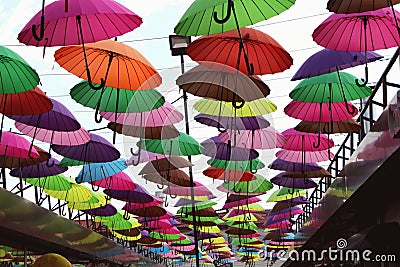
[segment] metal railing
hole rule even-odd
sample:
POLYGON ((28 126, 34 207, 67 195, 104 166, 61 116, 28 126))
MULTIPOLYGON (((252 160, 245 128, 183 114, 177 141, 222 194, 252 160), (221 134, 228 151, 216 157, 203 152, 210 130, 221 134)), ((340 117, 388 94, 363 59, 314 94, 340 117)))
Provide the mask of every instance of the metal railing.
POLYGON ((362 105, 362 109, 357 120, 360 124, 362 129, 360 133, 349 133, 345 138, 334 157, 331 161, 327 169, 331 173, 332 177, 326 177, 322 178, 315 189, 311 194, 309 198, 310 203, 303 205, 304 213, 298 216, 296 223, 296 231, 300 230, 313 210, 317 206, 334 179, 338 176, 346 164, 347 161, 370 130, 373 125, 388 105, 388 87, 400 88, 400 85, 388 82, 387 77, 394 64, 397 60, 400 54, 400 48, 398 48, 388 64, 382 75, 374 87, 372 93, 366 102, 362 105))

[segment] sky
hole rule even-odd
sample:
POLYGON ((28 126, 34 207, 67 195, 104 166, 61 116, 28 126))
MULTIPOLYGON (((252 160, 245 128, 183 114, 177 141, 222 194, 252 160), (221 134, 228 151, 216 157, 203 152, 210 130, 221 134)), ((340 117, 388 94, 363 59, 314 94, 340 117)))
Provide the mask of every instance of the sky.
MULTIPOLYGON (((265 75, 261 77, 271 88, 271 93, 269 97, 278 107, 278 111, 268 117, 272 125, 280 132, 296 125, 299 121, 288 117, 283 112, 284 107, 290 102, 289 93, 298 83, 289 80, 305 60, 314 53, 322 49, 312 39, 311 35, 315 28, 331 14, 326 10, 326 0, 297 0, 294 6, 280 15, 251 26, 268 34, 281 44, 291 55, 294 60, 293 66, 282 73, 271 75, 265 75)), ((50 48, 30 47, 20 44, 17 39, 18 33, 34 14, 40 10, 41 5, 39 0, 21 0, 17 1, 0 1, 0 45, 5 45, 19 54, 39 73, 41 80, 41 88, 50 96, 61 102, 69 108, 85 129, 103 128, 107 123, 95 124, 94 119, 94 111, 78 104, 70 98, 69 91, 80 79, 67 72, 55 63, 53 55, 56 48, 50 48)), ((145 1, 131 0, 119 0, 118 2, 124 5, 143 18, 143 24, 137 29, 118 38, 118 40, 137 49, 148 59, 159 72, 163 78, 163 84, 157 89, 171 102, 179 97, 178 89, 175 85, 175 80, 180 74, 179 57, 172 57, 169 49, 168 36, 172 33, 175 26, 192 1, 186 0, 167 1, 163 0, 149 0, 145 1)), ((206 161, 209 157, 197 156, 194 160, 194 178, 210 188, 218 197, 219 207, 223 204, 224 194, 214 188, 221 183, 214 182, 200 173, 207 167, 206 161)), ((197 113, 191 107, 198 98, 189 95, 190 112, 189 116, 191 135, 200 142, 217 134, 216 130, 210 127, 205 127, 192 120, 197 113)), ((120 150, 123 157, 128 158, 130 145, 138 139, 133 139, 117 136, 116 147, 120 150)), ((147 184, 137 174, 143 164, 136 168, 130 167, 127 171, 135 181, 144 184, 152 194, 158 189, 153 185, 147 184)), ((387 61, 370 64, 370 81, 376 81, 386 65, 387 61)), ((277 150, 260 151, 261 159, 267 166, 273 159, 273 155, 277 150)), ((270 171, 266 168, 258 172, 268 178, 272 178, 278 172, 270 171)), ((362 75, 364 67, 357 67, 347 71, 357 76, 362 75)), ((111 141, 112 135, 111 131, 103 130, 94 133, 101 135, 111 141)), ((185 56, 185 70, 197 65, 185 56)), ((392 50, 377 51, 388 59, 393 54, 392 50)), ((75 167, 69 170, 67 174, 73 177, 81 170, 75 167)), ((175 106, 183 113, 183 101, 178 101, 175 106)), ((12 121, 6 121, 5 129, 12 127, 12 121)), ((47 144, 35 141, 35 143, 47 149, 47 144)), ((176 125, 179 130, 184 131, 184 124, 176 125)), ((266 208, 270 208, 273 204, 262 203, 266 208)), ((335 140, 339 140, 336 144, 340 146, 340 137, 336 135, 335 140)), ((54 153, 54 157, 61 158, 54 153)), ((53 1, 46 1, 47 4, 53 1)))

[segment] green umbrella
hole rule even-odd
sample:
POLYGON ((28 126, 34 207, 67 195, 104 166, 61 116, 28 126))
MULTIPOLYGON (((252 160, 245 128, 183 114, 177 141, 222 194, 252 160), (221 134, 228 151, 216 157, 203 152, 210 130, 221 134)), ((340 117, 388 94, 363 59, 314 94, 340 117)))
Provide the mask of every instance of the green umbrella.
POLYGON ((354 100, 368 97, 372 92, 371 88, 367 86, 359 87, 356 83, 356 77, 350 74, 343 72, 335 72, 304 79, 291 91, 289 95, 292 99, 303 102, 323 103, 336 102, 345 102, 348 100, 354 100))
POLYGON ((94 219, 95 222, 99 222, 110 221, 108 222, 115 221, 119 221, 124 220, 123 215, 120 210, 115 215, 109 216, 96 216, 94 219))
POLYGON ((207 162, 210 165, 216 168, 224 169, 226 170, 241 171, 245 171, 256 170, 261 169, 265 167, 265 164, 260 161, 259 158, 249 161, 228 161, 210 158, 207 162))
MULTIPOLYGON (((196 221, 201 222, 211 222, 219 220, 219 218, 214 216, 212 217, 208 217, 196 216, 196 221)), ((193 216, 189 215, 185 215, 181 218, 187 221, 193 221, 193 216)))
POLYGON ((72 184, 67 180, 63 174, 62 174, 51 176, 39 178, 23 178, 24 181, 37 187, 39 187, 45 189, 57 191, 64 191, 68 190, 72 188, 72 184))
POLYGON ((61 191, 52 190, 44 189, 44 192, 53 197, 57 199, 66 201, 71 202, 84 202, 90 200, 92 197, 92 193, 89 189, 82 185, 73 183, 71 188, 69 190, 61 191))
POLYGON ((170 245, 173 246, 182 246, 189 245, 193 244, 191 240, 190 240, 186 235, 184 240, 181 240, 175 241, 170 245))
MULTIPOLYGON (((195 209, 198 210, 199 210, 214 206, 215 205, 217 205, 217 203, 210 200, 206 200, 208 201, 196 202, 195 205, 195 209)), ((192 212, 192 206, 190 205, 186 205, 188 206, 182 206, 178 209, 177 213, 188 213, 192 212)))
POLYGON ((258 231, 258 226, 253 222, 244 222, 238 223, 234 221, 226 221, 226 225, 231 227, 243 229, 254 230, 258 231))
POLYGON ((3 46, 0 46, 0 75, 1 79, 0 88, 0 94, 14 94, 28 91, 35 88, 38 84, 40 79, 38 75, 35 70, 31 68, 27 62, 21 57, 17 54, 11 50, 3 46))
POLYGON ((137 143, 140 148, 150 152, 161 154, 177 156, 186 156, 202 154, 204 150, 203 146, 200 145, 195 139, 188 135, 182 132, 180 132, 179 136, 175 138, 163 140, 148 139, 144 139, 137 143))
POLYGON ((188 36, 208 35, 227 31, 255 24, 256 23, 268 19, 281 13, 291 7, 295 2, 295 0, 281 0, 277 1, 255 0, 235 0, 231 1, 225 0, 195 0, 187 10, 174 28, 174 32, 179 35, 188 36), (220 19, 227 17, 227 21, 222 23, 215 20, 214 16, 220 19), (238 26, 236 23, 234 15, 238 16, 237 17, 238 26), (226 17, 232 13, 232 16, 226 17))
POLYGON ((151 232, 150 234, 149 232, 149 237, 159 240, 178 240, 180 239, 180 235, 178 234, 166 234, 158 232, 151 232))
POLYGON ((85 202, 74 202, 68 203, 68 207, 71 209, 80 210, 88 210, 98 208, 106 205, 107 203, 107 197, 104 193, 98 192, 92 192, 93 194, 91 199, 85 202))
POLYGON ((136 219, 133 219, 134 221, 131 221, 132 219, 128 220, 126 220, 122 219, 124 220, 114 221, 102 221, 101 223, 105 225, 111 229, 115 231, 116 230, 127 230, 133 228, 135 228, 142 225, 138 224, 136 219))
POLYGON ((256 179, 246 182, 232 182, 222 183, 224 184, 222 186, 226 189, 235 193, 249 193, 253 194, 258 193, 265 193, 269 190, 273 188, 273 184, 269 181, 260 175, 255 173, 256 179))
POLYGON ((232 242, 229 244, 233 245, 246 244, 258 241, 260 239, 254 238, 233 238, 232 242))
POLYGON ((87 164, 86 163, 82 161, 70 159, 65 157, 59 162, 61 163, 57 164, 61 167, 80 166, 87 164))
POLYGON ((295 198, 300 196, 304 196, 306 194, 306 190, 304 189, 296 189, 284 187, 283 187, 278 190, 273 192, 269 198, 268 198, 267 202, 275 202, 287 200, 295 198))
POLYGON ((70 92, 71 97, 81 105, 95 109, 98 107, 98 109, 106 112, 123 113, 144 112, 156 109, 163 105, 165 101, 164 97, 155 89, 149 90, 126 90, 109 87, 105 87, 101 90, 94 90, 90 88, 87 81, 82 81, 73 87, 70 92), (100 100, 100 105, 98 105, 100 100))

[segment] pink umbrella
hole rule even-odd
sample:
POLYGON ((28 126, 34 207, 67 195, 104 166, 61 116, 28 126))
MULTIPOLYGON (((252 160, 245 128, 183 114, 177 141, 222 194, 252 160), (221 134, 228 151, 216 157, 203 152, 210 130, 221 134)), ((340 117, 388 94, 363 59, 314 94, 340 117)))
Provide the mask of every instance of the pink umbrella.
POLYGON ((222 209, 230 209, 234 207, 245 205, 250 205, 248 204, 256 203, 261 201, 261 199, 256 196, 251 197, 247 197, 247 195, 246 194, 245 198, 238 200, 233 201, 225 203, 222 209))
POLYGON ((119 173, 103 179, 94 181, 95 182, 89 182, 92 184, 99 187, 115 190, 133 190, 136 188, 136 184, 133 181, 127 174, 123 172, 119 172, 119 173))
MULTIPOLYGON (((272 126, 264 129, 250 130, 244 130, 236 131, 236 146, 239 147, 251 149, 267 149, 280 148, 284 146, 286 142, 286 138, 276 130, 272 126)), ((235 136, 234 130, 231 131, 227 131, 218 135, 218 137, 222 142, 226 143, 230 140, 234 141, 235 136)))
POLYGON ((168 228, 158 228, 154 230, 154 232, 158 232, 164 234, 179 234, 181 233, 179 229, 175 227, 172 227, 168 228))
POLYGON ((183 116, 170 102, 165 102, 164 105, 154 110, 138 113, 118 113, 115 121, 115 113, 109 112, 100 111, 101 116, 107 120, 121 124, 142 127, 143 125, 146 127, 156 127, 168 125, 172 125, 179 122, 183 120, 183 116))
POLYGON ((67 131, 55 131, 49 130, 42 128, 38 128, 34 126, 27 125, 19 122, 15 122, 15 125, 18 130, 24 134, 31 137, 35 136, 35 139, 48 143, 59 145, 68 146, 72 146, 85 144, 90 141, 90 135, 85 129, 81 128, 75 131, 65 132, 67 131), (36 136, 35 133, 35 127, 36 129, 36 136))
POLYGON ((307 151, 305 152, 301 151, 297 151, 282 149, 276 153, 276 157, 283 160, 291 162, 313 163, 327 161, 333 158, 334 156, 333 154, 327 151, 311 151, 313 152, 307 151))
MULTIPOLYGON (((171 195, 182 196, 190 196, 191 194, 191 188, 189 187, 171 186, 169 186, 163 190, 163 193, 171 195)), ((207 196, 212 195, 212 193, 207 187, 202 184, 198 182, 194 182, 194 195, 197 196, 207 196)))
MULTIPOLYGON (((171 223, 167 219, 164 219, 160 220, 156 220, 147 222, 144 224, 148 227, 158 229, 165 229, 173 227, 171 223)), ((123 210, 125 208, 124 206, 123 210)))
MULTIPOLYGON (((329 17, 317 27, 312 35, 315 42, 324 47, 335 50, 360 52, 365 51, 365 58, 367 58, 367 51, 372 51, 400 46, 400 38, 394 17, 390 8, 384 8, 373 11, 360 13, 344 14, 333 14, 329 17)), ((361 87, 368 83, 368 67, 366 62, 365 70, 366 72, 366 78, 363 84, 358 83, 361 87)), ((399 21, 400 13, 395 11, 398 23, 399 21)))
POLYGON ((329 139, 326 135, 322 135, 311 133, 306 133, 297 131, 291 128, 285 131, 281 134, 286 137, 287 141, 283 149, 297 151, 319 151, 326 150, 333 147, 334 143, 332 139, 329 139), (317 146, 317 142, 319 145, 317 146))
POLYGON ((355 110, 354 114, 349 114, 347 111, 345 102, 321 103, 316 103, 302 102, 293 100, 284 108, 284 112, 289 116, 298 119, 307 121, 318 122, 344 121, 350 119, 354 117, 358 114, 358 109, 350 102, 347 103, 349 110, 355 110), (330 106, 332 110, 329 110, 330 106))
POLYGON ((23 158, 25 159, 30 158, 34 158, 36 159, 40 157, 39 153, 38 153, 34 147, 32 147, 30 152, 30 145, 29 141, 19 135, 9 132, 3 132, 2 138, 0 142, 0 156, 7 156, 17 158, 23 158))
POLYGON ((155 206, 159 205, 163 203, 163 200, 157 197, 153 196, 153 201, 146 203, 134 203, 136 202, 126 203, 125 206, 121 209, 129 211, 130 210, 141 209, 155 206))
POLYGON ((144 150, 141 149, 139 153, 138 151, 134 153, 136 155, 131 156, 126 162, 128 166, 131 165, 136 165, 138 164, 147 162, 164 158, 167 156, 163 154, 161 154, 155 153, 144 150), (140 156, 139 154, 140 152, 140 156), (139 158, 139 162, 138 160, 139 158))

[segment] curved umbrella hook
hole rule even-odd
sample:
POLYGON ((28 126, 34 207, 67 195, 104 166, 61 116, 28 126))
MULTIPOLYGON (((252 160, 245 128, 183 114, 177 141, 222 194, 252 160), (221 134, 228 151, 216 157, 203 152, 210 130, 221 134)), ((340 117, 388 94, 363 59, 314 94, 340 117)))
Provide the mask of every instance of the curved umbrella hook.
POLYGON ((128 220, 130 219, 130 215, 127 210, 125 210, 123 215, 123 219, 128 220))
POLYGON ((364 44, 365 62, 365 79, 361 79, 361 83, 359 79, 356 79, 355 81, 358 87, 363 87, 367 85, 368 81, 368 58, 367 49, 368 51, 367 44, 367 35, 366 37, 367 32, 367 28, 368 20, 367 16, 365 16, 363 17, 364 35, 364 44))
POLYGON ((225 23, 230 19, 232 11, 234 7, 233 0, 228 0, 227 5, 228 3, 227 9, 227 13, 225 17, 221 19, 218 18, 218 13, 214 11, 213 13, 213 17, 216 23, 220 24, 224 24, 225 23))
POLYGON ((41 20, 40 25, 40 31, 38 36, 36 32, 37 30, 37 25, 33 24, 32 27, 32 34, 35 40, 37 41, 41 41, 44 37, 44 27, 45 19, 44 12, 45 4, 45 0, 42 0, 41 20))
POLYGON ((169 206, 168 199, 168 193, 166 196, 165 194, 164 207, 168 207, 169 206))
MULTIPOLYGON (((54 166, 55 162, 54 159, 51 164, 49 162, 51 158, 51 155, 48 160, 47 158, 46 165, 49 169, 50 168, 54 166)), ((51 145, 54 137, 54 131, 52 131, 51 140, 50 139, 50 144, 48 152, 49 156, 50 154, 52 149, 51 145)))
MULTIPOLYGON (((256 174, 258 170, 257 169, 253 170, 253 160, 250 160, 250 171, 252 174, 256 174)), ((253 128, 252 133, 252 139, 251 143, 252 141, 251 149, 253 149, 254 145, 254 134, 255 130, 253 128)))
POLYGON ((133 156, 137 156, 137 162, 134 162, 134 160, 132 160, 132 164, 133 166, 137 166, 140 162, 141 154, 143 139, 143 138, 145 134, 145 130, 143 126, 143 113, 140 113, 140 125, 141 131, 138 143, 136 143, 140 145, 137 145, 138 149, 138 151, 136 154, 133 150, 133 148, 130 148, 131 155, 133 156))
POLYGON ((101 115, 99 116, 100 107, 102 98, 105 90, 103 89, 105 88, 103 88, 99 97, 98 101, 96 105, 95 112, 95 122, 97 123, 101 123, 101 122, 103 118, 101 115))

